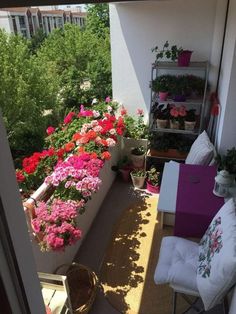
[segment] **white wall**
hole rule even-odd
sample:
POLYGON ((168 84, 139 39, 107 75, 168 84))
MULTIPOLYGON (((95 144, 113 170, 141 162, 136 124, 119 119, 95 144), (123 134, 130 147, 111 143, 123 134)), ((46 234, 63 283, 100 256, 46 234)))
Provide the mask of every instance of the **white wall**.
POLYGON ((225 12, 222 7, 226 1, 222 0, 176 0, 174 1, 165 1, 155 2, 149 1, 133 3, 114 4, 110 4, 111 30, 112 66, 113 92, 113 97, 124 104, 128 109, 130 113, 134 113, 138 107, 144 109, 147 114, 150 104, 150 94, 149 83, 151 75, 151 63, 155 60, 155 56, 151 52, 151 48, 157 45, 162 46, 167 39, 172 44, 176 44, 186 49, 193 50, 192 61, 200 61, 212 59, 214 64, 214 72, 211 76, 212 85, 216 83, 217 68, 219 59, 221 44, 223 24, 219 26, 219 21, 223 21, 225 12), (218 27, 215 32, 215 24, 216 20, 218 27), (217 8, 220 3, 220 9, 217 8))
POLYGON ((7 15, 7 12, 5 11, 0 11, 0 29, 6 29, 4 30, 8 33, 11 33, 11 29, 9 19, 7 15))
POLYGON ((236 146, 236 84, 236 0, 231 0, 230 3, 228 20, 227 27, 224 50, 222 62, 222 66, 220 78, 219 91, 219 99, 221 106, 221 114, 219 123, 217 143, 219 151, 223 152, 232 147, 232 146, 236 146))

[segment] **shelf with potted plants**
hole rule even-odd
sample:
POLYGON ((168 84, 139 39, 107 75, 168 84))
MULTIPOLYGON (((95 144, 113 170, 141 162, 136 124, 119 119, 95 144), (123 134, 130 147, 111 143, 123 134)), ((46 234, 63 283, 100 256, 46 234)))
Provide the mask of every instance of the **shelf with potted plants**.
POLYGON ((207 89, 208 62, 190 62, 192 52, 183 50, 181 46, 179 49, 176 45, 170 46, 167 40, 162 49, 156 47, 151 50, 156 53, 156 58, 155 62, 152 66, 150 87, 151 89, 151 110, 149 118, 150 132, 173 133, 185 134, 196 136, 204 129, 204 117, 207 89), (194 111, 195 127, 191 128, 183 121, 192 113, 192 120, 194 111), (163 118, 163 114, 166 115, 169 110, 169 116, 166 123, 159 124, 160 117, 163 118), (183 60, 182 55, 186 52, 187 56, 185 60, 183 60), (167 62, 164 60, 171 60, 171 62, 167 62))
POLYGON ((150 125, 150 132, 173 133, 186 134, 193 135, 197 135, 199 132, 199 115, 196 114, 196 109, 191 109, 187 110, 185 105, 181 104, 182 105, 177 106, 173 103, 161 104, 155 103, 151 111, 152 117, 152 122, 150 125))
POLYGON ((147 154, 147 157, 151 158, 150 157, 162 159, 166 160, 167 159, 172 159, 176 160, 181 161, 185 160, 192 144, 193 140, 187 136, 185 136, 181 134, 166 134, 162 135, 159 133, 153 133, 151 138, 150 141, 150 147, 147 154))

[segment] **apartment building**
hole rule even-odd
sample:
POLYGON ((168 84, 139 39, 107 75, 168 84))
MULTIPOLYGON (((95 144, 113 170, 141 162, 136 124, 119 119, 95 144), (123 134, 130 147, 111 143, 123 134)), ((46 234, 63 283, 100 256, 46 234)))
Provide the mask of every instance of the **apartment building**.
POLYGON ((87 14, 86 12, 81 12, 77 10, 75 12, 66 10, 67 11, 56 9, 54 10, 45 8, 25 7, 18 8, 0 8, 0 28, 4 29, 9 33, 19 34, 27 38, 31 38, 34 33, 39 29, 42 29, 47 35, 57 28, 63 28, 65 23, 70 23, 75 24, 81 27, 85 25, 85 22, 87 14))

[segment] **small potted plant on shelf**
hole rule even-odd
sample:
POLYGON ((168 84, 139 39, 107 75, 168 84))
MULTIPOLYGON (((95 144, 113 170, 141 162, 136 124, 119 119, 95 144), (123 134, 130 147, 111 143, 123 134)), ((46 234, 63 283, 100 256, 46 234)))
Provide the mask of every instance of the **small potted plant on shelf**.
POLYGON ((160 174, 154 166, 151 166, 150 170, 148 171, 147 172, 147 182, 146 180, 147 186, 147 190, 152 193, 159 193, 160 191, 160 174))
POLYGON ((186 110, 186 114, 185 118, 184 123, 185 130, 193 131, 195 127, 196 123, 196 113, 195 115, 196 110, 194 109, 189 109, 191 110, 186 110))
POLYGON ((156 123, 158 128, 165 128, 167 127, 170 115, 170 106, 168 103, 167 105, 163 104, 158 104, 158 103, 153 106, 152 111, 154 119, 156 119, 156 123))
POLYGON ((125 182, 128 182, 130 178, 130 174, 132 167, 131 163, 128 157, 129 156, 123 156, 117 163, 117 165, 111 167, 112 170, 120 173, 122 177, 125 182))
POLYGON ((172 107, 170 111, 170 128, 173 129, 181 129, 183 126, 184 117, 186 116, 186 111, 185 106, 182 106, 178 107, 174 105, 172 105, 172 107))
POLYGON ((173 76, 171 75, 162 75, 160 76, 155 78, 152 82, 152 86, 151 86, 153 91, 157 93, 158 93, 160 102, 161 101, 166 101, 170 88, 172 85, 173 76))
POLYGON ((144 147, 142 146, 138 146, 131 149, 131 158, 132 164, 134 168, 142 168, 144 164, 145 157, 146 151, 144 147))
POLYGON ((156 47, 152 48, 152 52, 155 52, 156 54, 156 62, 157 62, 162 59, 166 59, 169 60, 174 61, 178 60, 178 66, 189 66, 190 61, 192 53, 193 52, 189 50, 185 50, 181 47, 177 47, 177 45, 173 45, 171 47, 169 43, 167 40, 161 49, 160 50, 158 46, 154 46, 156 47))
POLYGON ((145 169, 135 169, 131 171, 131 176, 133 184, 134 187, 137 188, 142 188, 144 184, 146 176, 146 172, 145 169))
POLYGON ((182 102, 186 101, 186 96, 189 95, 190 91, 190 89, 188 79, 186 75, 178 75, 173 79, 171 89, 170 87, 170 92, 174 101, 177 102, 182 102))

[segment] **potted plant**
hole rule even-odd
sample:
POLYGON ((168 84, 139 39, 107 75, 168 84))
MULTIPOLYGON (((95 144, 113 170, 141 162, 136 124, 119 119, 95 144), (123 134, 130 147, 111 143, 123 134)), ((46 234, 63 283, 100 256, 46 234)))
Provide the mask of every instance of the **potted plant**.
POLYGON ((193 131, 195 127, 196 123, 196 113, 195 115, 196 110, 194 109, 189 109, 191 110, 186 110, 186 114, 185 118, 184 123, 185 130, 193 131))
POLYGON ((138 109, 137 112, 137 116, 132 116, 128 114, 126 110, 123 109, 121 113, 123 117, 123 120, 125 128, 123 135, 121 139, 121 151, 122 155, 126 155, 130 157, 131 148, 133 147, 140 146, 144 146, 147 150, 148 142, 149 129, 144 119, 144 113, 142 109, 138 109))
POLYGON ((170 106, 168 103, 167 105, 161 104, 155 104, 152 109, 152 111, 154 119, 156 119, 156 123, 158 128, 166 128, 169 120, 170 112, 170 106))
POLYGON ((145 157, 146 151, 144 147, 142 146, 138 146, 131 149, 131 160, 134 168, 142 168, 144 164, 145 157))
POLYGON ((159 49, 158 45, 153 48, 152 47, 152 52, 156 52, 156 62, 160 61, 159 60, 164 58, 168 60, 169 58, 171 61, 175 61, 178 60, 178 66, 189 66, 190 61, 191 57, 193 51, 187 50, 185 50, 181 47, 178 48, 177 45, 174 45, 170 46, 168 41, 166 41, 162 49, 159 49))
POLYGON ((148 171, 147 172, 147 182, 146 180, 147 186, 147 190, 152 193, 159 193, 160 191, 160 174, 154 166, 151 166, 150 170, 148 171))
POLYGON ((172 84, 173 76, 171 75, 163 75, 156 77, 152 82, 152 89, 153 91, 158 93, 160 102, 161 101, 166 101, 168 94, 170 88, 172 84))
POLYGON ((152 48, 152 52, 155 52, 156 54, 156 62, 157 62, 161 59, 167 59, 172 61, 176 61, 178 58, 179 54, 183 51, 182 47, 179 47, 178 49, 177 45, 172 45, 171 47, 168 41, 166 41, 161 49, 160 50, 158 46, 154 46, 156 47, 152 48))
POLYGON ((131 163, 128 157, 129 156, 123 156, 117 163, 117 165, 111 167, 112 170, 120 173, 122 177, 125 182, 128 182, 130 178, 130 172, 132 168, 131 163))
POLYGON ((186 97, 190 92, 189 84, 187 75, 178 75, 173 79, 171 88, 170 89, 171 94, 174 101, 177 102, 182 102, 186 101, 186 97))
POLYGON ((172 107, 170 111, 170 128, 173 129, 180 129, 183 125, 184 118, 186 115, 186 111, 185 106, 176 107, 175 105, 172 105, 172 107))
POLYGON ((137 188, 142 188, 144 184, 146 176, 146 172, 145 169, 135 169, 131 171, 131 176, 133 184, 134 187, 137 188))

